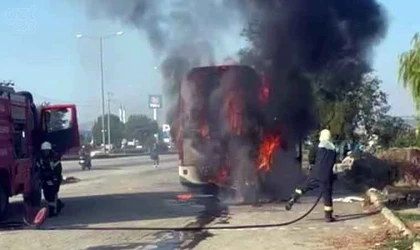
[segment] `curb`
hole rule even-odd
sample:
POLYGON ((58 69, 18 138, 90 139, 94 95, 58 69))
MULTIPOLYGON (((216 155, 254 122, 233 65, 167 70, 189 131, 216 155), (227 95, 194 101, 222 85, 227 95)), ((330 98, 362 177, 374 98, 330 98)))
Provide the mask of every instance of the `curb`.
POLYGON ((414 242, 412 246, 412 250, 420 250, 420 242, 414 242))
POLYGON ((399 230, 406 236, 410 236, 412 237, 416 235, 386 206, 385 203, 387 199, 382 195, 380 191, 374 188, 370 188, 366 193, 369 198, 370 202, 374 204, 374 206, 375 206, 380 209, 382 215, 394 226, 399 230))
MULTIPOLYGON (((374 204, 374 206, 375 206, 380 209, 382 215, 395 227, 403 233, 403 235, 411 237, 415 237, 417 235, 411 231, 404 223, 404 222, 397 217, 388 207, 386 207, 385 203, 387 200, 385 196, 378 190, 374 188, 370 188, 370 189, 366 191, 366 194, 369 198, 370 202, 374 204)), ((420 242, 414 242, 412 246, 412 250, 420 250, 420 242)))

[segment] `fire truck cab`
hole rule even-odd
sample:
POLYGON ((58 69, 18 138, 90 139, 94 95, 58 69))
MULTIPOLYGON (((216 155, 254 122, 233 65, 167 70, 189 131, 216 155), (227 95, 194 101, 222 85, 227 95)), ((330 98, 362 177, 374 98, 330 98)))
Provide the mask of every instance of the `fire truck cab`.
POLYGON ((79 146, 79 139, 76 109, 75 105, 51 105, 41 106, 37 108, 34 104, 32 96, 29 92, 16 92, 10 84, 0 84, 0 218, 5 216, 10 197, 21 194, 23 195, 24 201, 33 206, 39 206, 41 199, 41 191, 38 173, 35 168, 35 160, 40 148, 40 144, 44 141, 49 141, 60 156, 66 152, 66 151, 79 146))

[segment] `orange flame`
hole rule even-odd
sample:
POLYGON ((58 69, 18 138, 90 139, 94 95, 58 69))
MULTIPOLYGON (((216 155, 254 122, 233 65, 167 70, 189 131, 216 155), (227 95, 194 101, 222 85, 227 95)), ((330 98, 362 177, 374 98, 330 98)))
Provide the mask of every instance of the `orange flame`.
POLYGON ((238 96, 235 96, 235 94, 231 92, 227 100, 228 110, 227 114, 228 118, 231 132, 236 135, 240 135, 242 130, 241 112, 238 103, 238 96))
POLYGON ((280 136, 269 135, 264 137, 259 147, 259 154, 257 160, 257 166, 258 170, 267 171, 265 172, 269 171, 272 164, 273 154, 276 149, 280 146, 280 136))
POLYGON ((207 124, 205 124, 201 126, 200 131, 201 136, 206 138, 209 137, 209 129, 207 124))

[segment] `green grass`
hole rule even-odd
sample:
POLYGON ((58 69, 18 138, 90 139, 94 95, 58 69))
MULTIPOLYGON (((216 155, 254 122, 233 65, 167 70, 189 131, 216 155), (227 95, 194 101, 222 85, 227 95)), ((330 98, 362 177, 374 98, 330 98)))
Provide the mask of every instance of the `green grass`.
POLYGON ((397 215, 401 220, 406 221, 420 221, 420 214, 408 213, 398 213, 397 215))
POLYGON ((397 249, 400 250, 408 250, 412 249, 412 245, 415 239, 413 238, 404 237, 401 237, 397 238, 392 238, 390 239, 382 245, 380 249, 387 250, 397 249))

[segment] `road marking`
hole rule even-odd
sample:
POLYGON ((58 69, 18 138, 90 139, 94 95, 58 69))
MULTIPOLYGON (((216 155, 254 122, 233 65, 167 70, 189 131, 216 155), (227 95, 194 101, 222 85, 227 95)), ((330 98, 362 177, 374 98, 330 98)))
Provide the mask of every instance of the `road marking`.
POLYGON ((156 249, 159 247, 156 245, 148 245, 146 246, 145 246, 141 249, 145 250, 149 250, 156 249))

